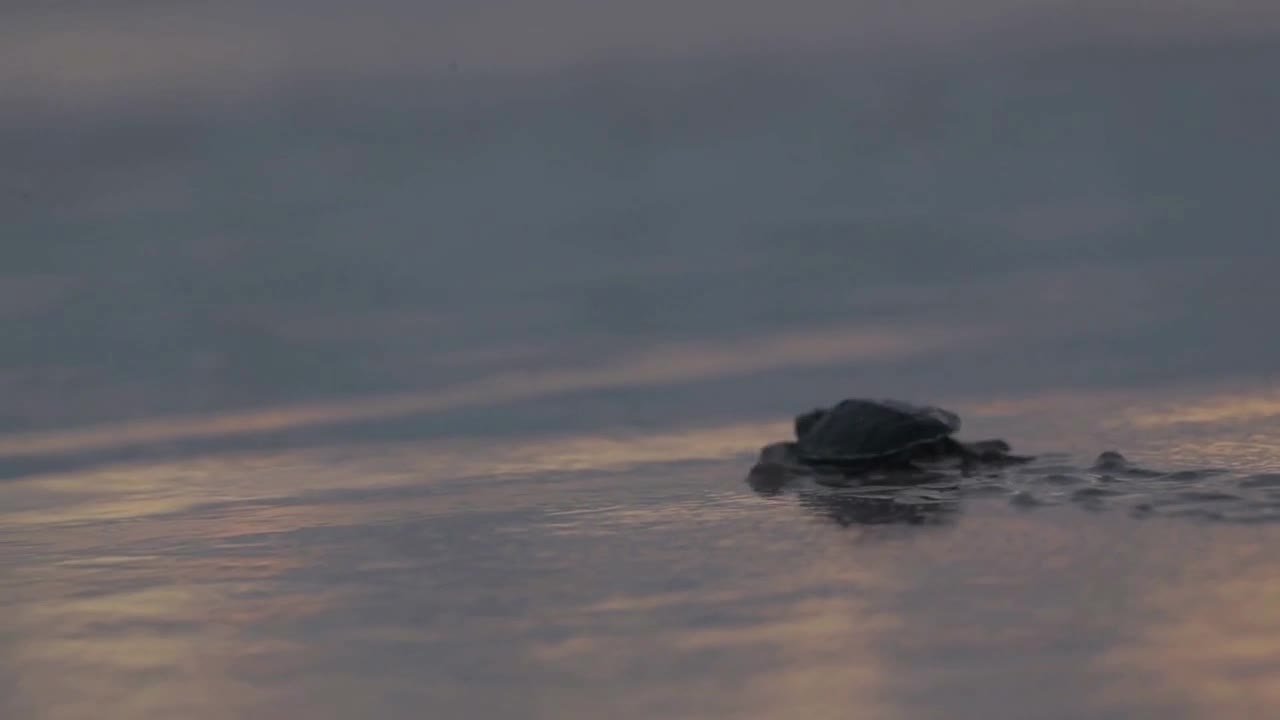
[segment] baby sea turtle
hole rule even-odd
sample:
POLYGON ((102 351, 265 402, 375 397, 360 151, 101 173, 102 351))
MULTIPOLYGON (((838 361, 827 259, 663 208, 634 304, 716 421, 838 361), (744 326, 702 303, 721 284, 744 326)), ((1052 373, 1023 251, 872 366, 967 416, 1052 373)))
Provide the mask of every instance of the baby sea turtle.
POLYGON ((1011 454, 1009 444, 1001 440, 989 440, 965 444, 950 437, 960 429, 960 419, 955 413, 936 407, 920 406, 893 400, 847 399, 830 408, 816 409, 795 418, 796 441, 766 446, 761 453, 761 462, 817 467, 852 474, 882 470, 914 470, 915 463, 959 459, 966 468, 976 464, 1002 464, 1024 462, 1031 459, 1011 454))

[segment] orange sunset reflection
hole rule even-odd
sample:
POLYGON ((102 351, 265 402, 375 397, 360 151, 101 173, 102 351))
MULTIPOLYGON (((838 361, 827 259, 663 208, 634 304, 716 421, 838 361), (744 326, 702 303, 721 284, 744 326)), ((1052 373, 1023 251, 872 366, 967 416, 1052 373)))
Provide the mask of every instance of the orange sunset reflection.
POLYGON ((179 416, 58 431, 0 435, 0 457, 72 453, 204 438, 226 437, 310 427, 381 420, 467 407, 492 405, 571 392, 652 386, 747 375, 785 368, 801 368, 864 360, 899 358, 922 353, 961 341, 976 341, 990 332, 979 328, 948 329, 916 328, 893 330, 874 328, 835 328, 734 342, 685 344, 663 347, 603 366, 503 374, 435 391, 367 397, 345 401, 320 402, 206 416, 179 416))
POLYGON ((1213 543, 1195 556, 1183 558, 1184 564, 1174 573, 1135 588, 1138 598, 1137 624, 1126 641, 1100 660, 1100 664, 1116 682, 1112 693, 1121 700, 1153 701, 1179 708, 1189 708, 1191 717, 1270 718, 1280 706, 1280 621, 1280 575, 1269 543, 1259 537, 1252 542, 1242 533, 1223 532, 1223 542, 1213 543))

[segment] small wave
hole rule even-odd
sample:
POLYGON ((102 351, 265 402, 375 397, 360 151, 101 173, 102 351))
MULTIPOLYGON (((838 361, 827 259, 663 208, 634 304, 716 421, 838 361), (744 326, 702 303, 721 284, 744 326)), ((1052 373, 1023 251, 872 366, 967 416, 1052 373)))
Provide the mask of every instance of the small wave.
MULTIPOLYGON (((801 503, 844 525, 891 522, 920 523, 944 520, 958 510, 961 498, 1005 498, 1013 506, 1029 510, 1042 507, 1072 505, 1091 511, 1118 511, 1136 518, 1160 517, 1244 523, 1280 521, 1280 473, 1244 474, 1218 468, 1188 469, 1169 471, 1139 466, 1115 452, 1107 452, 1087 467, 1070 464, 1055 456, 1050 463, 1035 463, 972 474, 937 472, 896 478, 880 474, 863 478, 811 474, 794 467, 772 466, 768 486, 770 494, 777 494, 799 483, 801 503)), ((761 493, 761 469, 755 468, 750 482, 761 493)))

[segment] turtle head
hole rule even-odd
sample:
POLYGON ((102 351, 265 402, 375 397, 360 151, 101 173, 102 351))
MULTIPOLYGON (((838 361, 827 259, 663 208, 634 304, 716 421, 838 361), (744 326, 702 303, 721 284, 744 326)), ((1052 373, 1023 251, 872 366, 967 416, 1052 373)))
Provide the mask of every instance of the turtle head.
POLYGON ((795 433, 798 440, 803 438, 814 426, 828 414, 828 410, 819 408, 797 416, 795 419, 795 433))

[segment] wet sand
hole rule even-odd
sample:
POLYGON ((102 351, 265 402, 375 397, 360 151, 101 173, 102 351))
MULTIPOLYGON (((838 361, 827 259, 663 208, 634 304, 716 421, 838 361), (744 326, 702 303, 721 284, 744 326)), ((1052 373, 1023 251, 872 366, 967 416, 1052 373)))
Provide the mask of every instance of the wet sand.
MULTIPOLYGON (((773 496, 757 495, 744 480, 756 445, 772 440, 787 423, 764 421, 670 432, 552 435, 488 444, 484 439, 227 453, 123 464, 29 477, 0 485, 0 569, 7 589, 0 621, 5 716, 60 718, 257 718, 285 714, 337 719, 370 713, 388 717, 685 717, 1048 718, 1265 717, 1279 708, 1280 626, 1275 617, 1280 522, 1245 522, 1175 511, 1165 501, 1213 511, 1224 502, 1207 491, 1226 477, 1240 492, 1275 493, 1276 434, 1264 459, 1216 473, 1133 479, 1131 489, 1161 512, 1140 513, 1127 495, 1049 505, 1019 501, 1028 492, 1051 501, 1057 484, 1099 486, 1082 457, 1055 455, 1012 476, 956 478, 941 502, 880 488, 878 505, 852 491, 794 485, 773 496), (882 500, 893 497, 920 512, 885 512, 882 500), (1073 468, 1080 482, 1055 479, 1073 468)), ((1153 454, 1170 438, 1232 437, 1223 423, 1152 432, 1148 413, 1133 407, 1127 431, 1153 454)), ((1008 402, 999 414, 974 407, 972 424, 983 430, 1034 426, 1037 414, 1013 416, 1008 402)), ((1027 433, 1022 444, 1045 446, 1052 434, 1027 433)), ((1083 417, 1059 406, 1062 423, 1083 417)))

